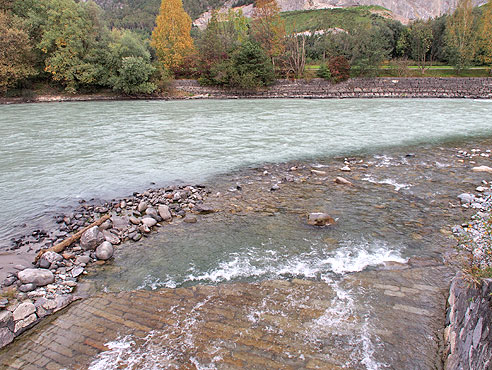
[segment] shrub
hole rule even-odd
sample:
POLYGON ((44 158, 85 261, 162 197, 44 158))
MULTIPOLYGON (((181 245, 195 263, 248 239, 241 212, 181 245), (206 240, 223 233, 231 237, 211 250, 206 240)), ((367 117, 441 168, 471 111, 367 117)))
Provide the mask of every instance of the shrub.
POLYGON ((338 56, 330 59, 329 62, 329 69, 333 82, 338 83, 350 79, 350 65, 347 59, 343 56, 338 56))
POLYGON ((122 66, 118 71, 118 75, 111 78, 111 83, 115 91, 121 91, 127 94, 149 94, 155 91, 156 87, 153 83, 149 82, 149 79, 156 69, 141 57, 125 57, 122 62, 122 66))
POLYGON ((326 64, 322 64, 318 70, 317 73, 317 77, 327 80, 331 79, 332 76, 331 75, 330 70, 326 64))

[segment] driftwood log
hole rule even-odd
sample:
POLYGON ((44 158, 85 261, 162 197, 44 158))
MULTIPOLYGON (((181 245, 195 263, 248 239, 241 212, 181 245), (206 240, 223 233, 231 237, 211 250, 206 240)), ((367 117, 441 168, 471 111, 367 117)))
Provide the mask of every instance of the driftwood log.
POLYGON ((35 258, 35 263, 39 260, 44 253, 51 251, 58 253, 62 252, 65 248, 69 246, 76 241, 81 238, 82 234, 91 228, 95 226, 99 226, 111 217, 110 215, 105 215, 99 219, 70 237, 66 239, 60 243, 46 249, 42 249, 35 258))

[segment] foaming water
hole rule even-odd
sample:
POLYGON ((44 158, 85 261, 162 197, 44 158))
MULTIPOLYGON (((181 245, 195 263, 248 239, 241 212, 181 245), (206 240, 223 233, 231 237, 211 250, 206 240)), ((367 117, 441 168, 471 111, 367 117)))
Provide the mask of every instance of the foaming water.
POLYGON ((186 273, 175 276, 166 275, 162 278, 150 275, 145 276, 138 289, 174 288, 192 283, 207 284, 215 284, 232 281, 273 279, 284 278, 303 278, 320 279, 324 281, 330 281, 333 274, 342 275, 348 273, 362 271, 371 266, 379 266, 388 262, 406 263, 407 259, 401 256, 401 246, 393 247, 382 241, 369 242, 364 240, 358 241, 347 241, 339 248, 334 250, 315 244, 308 251, 292 255, 286 255, 282 249, 265 249, 257 247, 250 247, 246 253, 231 253, 226 259, 214 261, 217 265, 205 271, 191 262, 191 266, 186 273))
POLYGON ((0 197, 0 233, 5 240, 11 235, 15 225, 34 220, 39 223, 46 221, 54 210, 73 203, 80 198, 107 198, 122 196, 145 187, 151 182, 162 184, 178 181, 197 182, 239 167, 262 163, 311 158, 371 150, 389 146, 436 142, 480 135, 489 135, 492 131, 489 123, 483 117, 492 116, 492 105, 482 101, 460 100, 366 100, 268 100, 184 101, 84 102, 5 106, 0 106, 0 185, 3 191, 0 197))

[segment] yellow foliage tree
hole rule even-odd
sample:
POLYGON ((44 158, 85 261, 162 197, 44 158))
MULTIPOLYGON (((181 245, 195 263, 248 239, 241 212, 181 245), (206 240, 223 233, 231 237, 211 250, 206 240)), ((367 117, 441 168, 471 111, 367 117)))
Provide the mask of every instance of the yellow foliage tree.
POLYGON ((283 54, 285 48, 286 36, 285 25, 280 16, 280 9, 276 0, 256 0, 253 16, 252 29, 251 29, 253 38, 260 44, 275 65, 275 59, 283 54))
POLYGON ((183 7, 182 0, 162 0, 159 14, 156 20, 156 26, 152 33, 151 45, 156 51, 157 56, 159 60, 167 69, 172 71, 180 66, 187 55, 191 54, 194 50, 193 41, 190 34, 192 22, 188 14, 184 11, 183 7))
POLYGON ((483 13, 481 18, 479 32, 480 42, 480 46, 482 53, 480 56, 481 60, 484 64, 491 65, 492 63, 492 0, 488 0, 490 1, 484 6, 483 13))

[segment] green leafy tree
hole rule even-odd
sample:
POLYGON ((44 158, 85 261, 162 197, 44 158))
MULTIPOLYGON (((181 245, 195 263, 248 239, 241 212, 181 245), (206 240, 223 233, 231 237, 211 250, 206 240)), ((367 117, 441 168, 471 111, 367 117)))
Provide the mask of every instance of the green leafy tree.
POLYGON ((256 42, 247 41, 242 44, 233 57, 233 62, 234 74, 231 81, 231 85, 243 88, 253 88, 271 85, 275 79, 275 75, 273 65, 269 57, 262 47, 256 42))
POLYGON ((448 18, 447 25, 447 31, 446 36, 449 60, 454 67, 459 71, 470 65, 476 53, 476 34, 474 28, 473 5, 471 0, 459 0, 457 8, 453 14, 448 18))
POLYGON ((135 57, 132 56, 128 57, 124 57, 117 75, 111 78, 111 82, 115 91, 120 91, 130 95, 141 94, 149 94, 155 91, 156 85, 149 81, 151 75, 155 72, 155 68, 141 57, 135 57))
POLYGON ((40 26, 41 38, 38 47, 46 56, 44 70, 51 75, 52 79, 61 83, 66 86, 66 91, 75 92, 80 85, 97 85, 100 77, 99 73, 103 71, 102 60, 98 60, 96 48, 101 54, 106 46, 104 34, 105 28, 100 18, 102 12, 94 2, 82 3, 77 3, 73 0, 49 0, 44 4, 44 11, 46 18, 40 26))
POLYGON ((17 17, 6 11, 0 9, 0 93, 4 93, 9 88, 15 86, 18 82, 35 74, 35 70, 32 63, 32 52, 30 43, 27 32, 23 28, 21 21, 17 17))
POLYGON ((417 63, 423 75, 428 68, 428 56, 431 49, 433 38, 432 27, 430 22, 420 21, 415 21, 410 25, 408 35, 407 33, 408 41, 409 52, 412 58, 417 63))
POLYGON ((166 69, 171 71, 181 65, 186 56, 192 53, 194 48, 192 39, 190 34, 192 22, 190 16, 183 10, 182 0, 162 0, 159 14, 156 20, 156 26, 152 33, 151 45, 156 51, 159 61, 164 65, 166 69))
POLYGON ((357 75, 376 75, 379 67, 383 61, 389 57, 390 52, 390 48, 388 44, 388 40, 385 38, 381 29, 377 27, 372 26, 368 28, 363 28, 353 31, 347 40, 350 44, 350 52, 349 56, 350 60, 350 65, 357 75))

